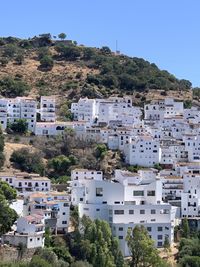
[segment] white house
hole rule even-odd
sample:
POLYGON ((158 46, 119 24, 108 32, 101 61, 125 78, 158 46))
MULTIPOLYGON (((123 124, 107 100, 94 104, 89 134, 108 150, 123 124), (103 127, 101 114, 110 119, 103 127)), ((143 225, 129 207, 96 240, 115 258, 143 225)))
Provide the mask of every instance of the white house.
POLYGON ((51 180, 46 177, 42 177, 38 174, 22 173, 9 173, 1 172, 0 175, 0 180, 7 182, 9 185, 17 190, 18 194, 19 195, 23 196, 30 193, 30 192, 41 191, 47 192, 50 191, 51 187, 51 180))
POLYGON ((183 169, 183 191, 181 199, 181 205, 182 217, 199 217, 200 215, 200 166, 199 164, 195 166, 184 166, 187 167, 183 169))
POLYGON ((160 163, 161 157, 161 153, 160 142, 149 135, 142 135, 130 138, 126 145, 125 144, 124 153, 126 162, 131 165, 137 165, 147 167, 153 167, 155 164, 160 163))
POLYGON ((56 118, 55 111, 55 97, 53 96, 41 96, 40 104, 40 108, 39 113, 40 111, 40 117, 41 121, 48 122, 55 122, 56 118))
POLYGON ((70 201, 69 196, 67 193, 63 192, 56 192, 50 191, 52 192, 45 193, 41 192, 33 193, 29 195, 25 198, 24 205, 24 213, 25 215, 32 214, 42 214, 44 218, 45 223, 45 227, 49 227, 52 232, 56 234, 59 233, 67 233, 68 231, 69 224, 70 218, 70 201))
POLYGON ((161 120, 166 117, 173 117, 178 115, 183 115, 183 102, 177 102, 173 100, 175 99, 169 98, 164 98, 166 99, 154 100, 149 104, 146 104, 144 107, 145 116, 145 120, 161 120))
POLYGON ((81 121, 85 121, 90 125, 94 123, 96 116, 96 100, 94 99, 88 99, 87 97, 85 98, 80 98, 78 102, 79 103, 72 103, 71 108, 71 112, 73 115, 75 120, 81 121))
POLYGON ((141 121, 141 117, 142 113, 140 108, 132 106, 132 99, 129 97, 111 97, 106 99, 96 99, 80 98, 78 103, 72 103, 71 107, 71 111, 74 116, 74 119, 80 121, 86 121, 88 125, 95 125, 104 126, 108 125, 114 127, 121 125, 133 125, 141 121))
POLYGON ((0 121, 2 129, 5 130, 7 127, 7 118, 8 114, 7 116, 8 112, 8 100, 3 98, 4 99, 0 99, 0 121))
POLYGON ((33 248, 44 247, 44 221, 43 216, 36 214, 32 214, 24 217, 20 217, 17 221, 17 227, 16 231, 10 232, 7 233, 2 236, 2 243, 5 244, 9 244, 13 246, 18 246, 21 242, 25 247, 29 249, 33 248))

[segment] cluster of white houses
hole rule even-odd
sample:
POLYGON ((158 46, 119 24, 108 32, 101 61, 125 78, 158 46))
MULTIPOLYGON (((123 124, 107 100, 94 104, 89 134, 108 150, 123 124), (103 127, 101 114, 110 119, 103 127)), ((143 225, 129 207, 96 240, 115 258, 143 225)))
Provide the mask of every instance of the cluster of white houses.
MULTIPOLYGON (((136 174, 125 170, 115 170, 111 179, 107 180, 101 171, 80 169, 73 170, 71 174, 71 180, 68 192, 60 192, 52 191, 50 179, 33 174, 15 173, 14 174, 0 173, 0 178, 18 190, 18 195, 22 198, 21 202, 13 203, 12 207, 17 210, 20 217, 17 222, 15 231, 2 236, 3 241, 15 245, 22 239, 27 247, 43 246, 44 242, 43 234, 44 228, 48 226, 54 233, 61 232, 67 234, 70 220, 70 205, 78 206, 80 217, 86 215, 93 219, 99 218, 105 220, 110 224, 113 234, 118 237, 123 254, 128 256, 129 252, 126 242, 127 229, 131 229, 136 225, 144 225, 157 246, 162 247, 166 238, 173 244, 174 238, 174 227, 179 224, 182 218, 188 218, 190 222, 200 228, 200 112, 198 108, 185 109, 182 102, 178 102, 171 99, 158 100, 145 105, 143 109, 133 106, 131 97, 113 97, 106 99, 91 99, 85 98, 71 104, 71 112, 74 118, 73 122, 56 122, 55 109, 55 102, 50 100, 54 98, 43 97, 41 101, 40 112, 41 122, 35 122, 34 131, 36 135, 55 135, 63 132, 66 127, 73 128, 78 138, 106 144, 111 150, 119 150, 124 154, 124 158, 127 164, 142 166, 136 174)), ((24 100, 19 100, 21 106, 24 100)))
POLYGON ((40 119, 38 119, 42 122, 55 122, 56 118, 55 113, 55 97, 51 96, 50 97, 46 96, 42 96, 40 100, 40 104, 39 108, 38 108, 36 100, 32 98, 28 97, 5 98, 1 98, 0 101, 0 124, 3 130, 7 128, 9 123, 13 123, 19 119, 25 119, 27 122, 29 131, 34 132, 36 131, 39 122, 37 122, 37 112, 40 116, 40 119))
POLYGON ((44 234, 45 228, 49 228, 50 231, 55 234, 60 233, 67 233, 68 231, 70 216, 70 195, 66 192, 61 192, 53 191, 51 187, 51 181, 46 177, 42 177, 36 174, 20 173, 10 173, 0 172, 0 180, 7 182, 9 185, 17 190, 18 196, 17 200, 10 205, 17 213, 19 217, 11 232, 6 233, 2 237, 2 242, 15 246, 18 246, 21 242, 28 248, 44 247, 44 234))

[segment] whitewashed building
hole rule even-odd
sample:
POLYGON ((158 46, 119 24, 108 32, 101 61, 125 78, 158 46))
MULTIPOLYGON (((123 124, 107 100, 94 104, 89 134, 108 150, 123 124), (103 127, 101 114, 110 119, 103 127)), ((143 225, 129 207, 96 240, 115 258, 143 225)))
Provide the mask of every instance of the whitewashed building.
POLYGON ((126 162, 131 165, 137 165, 147 167, 152 167, 156 164, 160 163, 161 157, 161 153, 160 142, 149 135, 139 135, 141 136, 137 136, 134 138, 130 138, 127 142, 124 149, 124 153, 126 162))
POLYGON ((56 234, 59 233, 67 233, 68 231, 69 224, 70 218, 70 200, 69 195, 65 192, 57 192, 52 191, 47 193, 39 192, 30 194, 25 198, 24 203, 24 215, 39 214, 40 214, 44 217, 45 227, 48 227, 52 232, 56 234))
POLYGON ((183 102, 178 102, 171 98, 164 98, 166 99, 154 100, 149 104, 146 104, 144 107, 145 116, 145 120, 161 120, 165 118, 166 117, 171 117, 183 115, 183 102))
POLYGON ((23 196, 28 194, 31 192, 43 191, 46 192, 50 191, 51 187, 51 180, 46 177, 42 177, 38 174, 24 173, 11 173, 1 172, 0 175, 0 180, 7 182, 9 185, 17 190, 18 194, 19 195, 23 196))
POLYGON ((200 217, 200 165, 195 165, 187 164, 189 165, 185 165, 182 169, 183 175, 183 191, 181 199, 181 203, 182 217, 190 217, 188 218, 195 217, 200 217))
POLYGON ((40 111, 39 109, 40 117, 41 121, 48 122, 55 122, 56 118, 55 111, 56 105, 55 101, 55 97, 53 96, 41 96, 40 105, 40 111))
POLYGON ((3 235, 2 238, 2 242, 3 244, 7 244, 18 247, 21 242, 26 248, 30 249, 33 248, 44 247, 44 234, 45 230, 44 225, 44 221, 43 216, 36 214, 32 214, 24 217, 20 217, 17 221, 17 226, 16 231, 9 232, 3 235))
MULTIPOLYGON (((72 202, 74 200, 74 204, 78 205, 80 217, 86 215, 93 219, 99 218, 108 221, 112 229, 113 234, 119 238, 121 248, 124 255, 128 257, 129 251, 126 242, 127 229, 134 227, 136 225, 144 225, 153 239, 155 240, 155 246, 162 247, 166 236, 172 244, 173 240, 173 230, 176 223, 177 209, 168 204, 162 202, 162 181, 156 178, 156 171, 152 169, 134 174, 126 171, 116 170, 115 176, 112 181, 102 180, 101 173, 98 177, 95 171, 89 176, 84 178, 80 176, 78 171, 74 170, 73 175, 77 180, 72 180, 72 202)), ((87 174, 89 171, 85 171, 87 174)))

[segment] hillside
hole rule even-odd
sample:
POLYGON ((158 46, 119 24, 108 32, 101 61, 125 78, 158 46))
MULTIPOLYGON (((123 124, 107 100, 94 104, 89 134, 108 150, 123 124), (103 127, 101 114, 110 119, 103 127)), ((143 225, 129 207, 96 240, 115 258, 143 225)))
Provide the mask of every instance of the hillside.
POLYGON ((133 58, 123 55, 115 55, 108 47, 96 48, 86 47, 75 42, 67 40, 52 40, 50 34, 45 34, 26 40, 22 40, 14 37, 0 38, 0 92, 3 96, 28 95, 35 96, 55 94, 63 101, 63 95, 70 101, 81 96, 96 97, 106 97, 110 95, 119 95, 126 94, 133 95, 136 104, 140 104, 146 100, 163 97, 170 96, 180 99, 191 99, 191 88, 192 84, 186 80, 178 80, 176 77, 164 70, 160 70, 153 62, 152 64, 143 59, 134 57, 133 58), (16 86, 15 81, 22 83, 25 89, 14 92, 16 86), (9 81, 5 81, 5 77, 10 77, 9 81))

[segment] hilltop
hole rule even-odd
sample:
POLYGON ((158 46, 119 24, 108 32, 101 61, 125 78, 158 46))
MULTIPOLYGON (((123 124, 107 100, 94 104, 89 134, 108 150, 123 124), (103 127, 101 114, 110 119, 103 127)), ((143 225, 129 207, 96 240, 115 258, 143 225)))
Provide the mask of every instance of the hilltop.
POLYGON ((113 53, 109 48, 105 46, 101 48, 86 47, 82 45, 78 45, 75 41, 52 39, 51 34, 44 34, 28 39, 21 39, 13 37, 0 38, 0 93, 2 96, 29 95, 37 97, 41 95, 49 95, 54 94, 63 102, 63 95, 68 102, 77 99, 81 96, 96 97, 107 97, 111 95, 122 95, 126 94, 133 95, 134 102, 139 105, 146 101, 156 98, 171 96, 178 99, 191 99, 192 95, 191 91, 192 85, 190 81, 184 79, 180 80, 165 70, 160 70, 154 63, 150 63, 141 58, 134 57, 130 57, 113 53))

